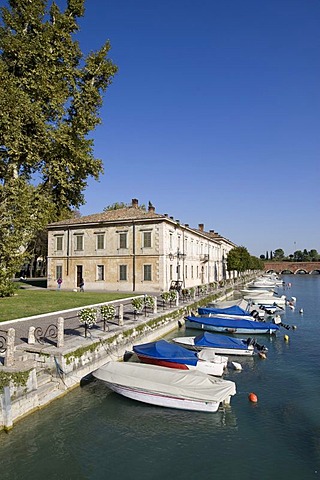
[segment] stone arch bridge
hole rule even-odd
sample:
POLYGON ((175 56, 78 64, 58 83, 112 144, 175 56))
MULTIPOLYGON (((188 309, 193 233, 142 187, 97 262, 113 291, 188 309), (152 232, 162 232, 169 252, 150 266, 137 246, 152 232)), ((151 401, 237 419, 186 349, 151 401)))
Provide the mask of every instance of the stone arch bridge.
POLYGON ((290 274, 320 274, 320 262, 290 262, 282 261, 284 262, 276 261, 270 262, 264 262, 264 270, 267 272, 274 272, 279 274, 283 273, 290 274))

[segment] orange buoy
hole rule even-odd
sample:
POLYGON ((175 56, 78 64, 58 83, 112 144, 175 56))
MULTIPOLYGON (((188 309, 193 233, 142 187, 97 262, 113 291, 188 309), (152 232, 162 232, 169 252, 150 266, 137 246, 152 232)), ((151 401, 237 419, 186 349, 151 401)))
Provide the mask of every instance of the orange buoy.
POLYGON ((256 403, 258 400, 257 396, 255 395, 257 394, 251 393, 250 393, 248 397, 251 402, 256 403))

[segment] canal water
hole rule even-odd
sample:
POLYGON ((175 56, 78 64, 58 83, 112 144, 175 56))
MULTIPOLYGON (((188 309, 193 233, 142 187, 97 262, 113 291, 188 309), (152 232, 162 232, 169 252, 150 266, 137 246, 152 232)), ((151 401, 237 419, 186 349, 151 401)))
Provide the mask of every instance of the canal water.
MULTIPOLYGON (((269 348, 267 359, 237 357, 243 368, 242 372, 230 371, 225 376, 237 383, 237 394, 232 398, 231 406, 213 414, 181 411, 150 406, 124 398, 109 391, 105 385, 97 380, 86 384, 42 410, 17 423, 10 433, 0 433, 0 480, 94 480, 99 479, 126 480, 130 479, 151 480, 173 479, 177 480, 212 479, 263 480, 276 479, 305 480, 320 477, 320 277, 308 275, 283 276, 285 282, 292 282, 292 287, 281 293, 298 298, 295 311, 287 307, 282 322, 298 328, 288 331, 282 328, 276 337, 260 336, 257 340, 269 348), (249 402, 247 395, 253 391, 259 399, 256 404, 249 402), (288 342, 283 338, 289 336, 288 342)), ((184 336, 184 328, 177 333, 184 336)), ((177 336, 176 331, 167 338, 177 336)), ((192 335, 198 332, 188 331, 192 335)))

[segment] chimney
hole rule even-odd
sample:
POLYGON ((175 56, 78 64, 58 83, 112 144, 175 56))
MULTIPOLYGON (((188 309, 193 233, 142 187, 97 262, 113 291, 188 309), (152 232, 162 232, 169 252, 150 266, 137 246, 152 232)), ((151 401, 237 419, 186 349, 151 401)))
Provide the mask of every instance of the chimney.
POLYGON ((148 208, 148 212, 154 213, 155 212, 155 208, 149 200, 148 208))
POLYGON ((186 222, 185 227, 189 227, 189 223, 188 225, 186 222))
POLYGON ((200 223, 202 224, 198 224, 198 228, 202 233, 204 230, 204 224, 200 223))
POLYGON ((209 233, 215 233, 215 231, 211 229, 210 228, 209 233))
POLYGON ((138 208, 138 199, 132 199, 132 207, 134 208, 138 208))

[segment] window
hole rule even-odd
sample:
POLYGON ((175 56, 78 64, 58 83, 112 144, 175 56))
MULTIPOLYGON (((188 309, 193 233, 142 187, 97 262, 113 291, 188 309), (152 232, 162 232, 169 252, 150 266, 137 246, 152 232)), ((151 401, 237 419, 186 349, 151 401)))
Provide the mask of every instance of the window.
POLYGON ((57 265, 56 268, 56 279, 57 279, 61 278, 62 280, 62 265, 57 265))
POLYGON ((83 250, 83 235, 76 235, 76 250, 83 250))
POLYGON ((126 281, 127 279, 127 265, 120 265, 119 268, 119 280, 122 281, 126 281))
POLYGON ((152 279, 152 266, 150 265, 144 265, 144 270, 143 275, 144 281, 151 281, 152 279))
POLYGON ((173 278, 173 266, 174 265, 170 264, 170 275, 169 273, 170 277, 170 280, 174 279, 173 278))
POLYGON ((169 247, 171 251, 173 247, 173 235, 174 234, 170 233, 169 240, 169 247))
POLYGON ((98 265, 97 268, 97 280, 99 281, 103 281, 104 279, 104 265, 98 265))
POLYGON ((96 241, 96 246, 97 250, 101 250, 105 248, 104 245, 104 238, 105 238, 104 234, 97 234, 96 241))
POLYGON ((151 232, 147 231, 149 232, 143 232, 143 247, 146 248, 151 248, 151 232))
POLYGON ((57 236, 56 239, 56 250, 58 251, 62 251, 63 249, 63 236, 57 236))
POLYGON ((119 236, 119 248, 122 249, 126 249, 127 247, 127 234, 126 232, 124 233, 120 233, 119 236))
POLYGON ((187 280, 188 277, 188 273, 187 264, 185 267, 185 277, 187 280))
POLYGON ((193 280, 194 274, 194 268, 192 264, 191 269, 191 277, 193 280))

